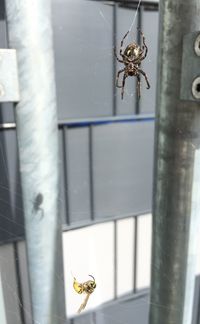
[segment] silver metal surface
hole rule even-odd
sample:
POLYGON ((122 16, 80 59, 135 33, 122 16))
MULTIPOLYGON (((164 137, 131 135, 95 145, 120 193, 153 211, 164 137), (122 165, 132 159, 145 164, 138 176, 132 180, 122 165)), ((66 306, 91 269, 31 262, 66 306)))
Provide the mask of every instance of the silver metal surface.
POLYGON ((17 49, 17 54, 19 74, 19 81, 21 100, 16 106, 16 120, 21 178, 22 182, 26 237, 33 317, 33 323, 40 324, 58 324, 65 323, 64 292, 62 277, 62 262, 61 229, 58 210, 58 187, 59 179, 58 140, 56 100, 54 70, 50 0, 6 0, 6 8, 8 27, 9 47, 17 49))
POLYGON ((18 74, 17 65, 16 50, 14 49, 0 49, 0 102, 18 102, 20 98, 19 93, 18 74))
MULTIPOLYGON (((200 207, 200 199, 199 190, 194 190, 200 186, 200 175, 197 171, 200 160, 198 152, 200 145, 200 102, 180 100, 181 76, 183 69, 181 65, 183 46, 183 37, 199 29, 200 4, 199 0, 192 0, 188 2, 184 0, 160 0, 160 36, 159 43, 157 103, 157 115, 155 149, 154 189, 153 200, 153 240, 151 294, 150 303, 150 324, 190 324, 192 319, 192 308, 194 292, 196 252, 197 231, 199 227, 200 219, 199 213, 200 207)), ((187 73, 191 73, 194 56, 194 42, 187 49, 193 52, 191 59, 185 66, 187 73)), ((189 90, 191 95, 191 81, 189 90)))
POLYGON ((200 101, 200 85, 199 81, 200 75, 200 35, 198 30, 197 32, 193 32, 189 33, 183 37, 183 45, 182 62, 181 81, 180 98, 184 100, 200 101))

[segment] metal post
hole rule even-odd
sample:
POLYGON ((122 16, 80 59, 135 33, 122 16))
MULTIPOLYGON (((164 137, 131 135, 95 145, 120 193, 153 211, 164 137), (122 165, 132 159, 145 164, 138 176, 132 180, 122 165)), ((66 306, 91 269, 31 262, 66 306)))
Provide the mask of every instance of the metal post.
MULTIPOLYGON (((180 98, 180 89, 185 87, 181 83, 181 74, 186 70, 189 79, 193 64, 188 62, 195 59, 193 44, 191 44, 192 57, 189 58, 187 64, 182 63, 183 39, 186 34, 199 30, 200 2, 196 0, 187 1, 183 0, 160 0, 160 24, 159 57, 157 104, 157 113, 154 184, 153 207, 153 244, 152 267, 152 278, 150 304, 150 324, 191 324, 192 303, 195 277, 195 253, 197 233, 200 222, 200 172, 197 172, 200 161, 199 149, 200 145, 200 102, 195 97, 182 100, 180 98)), ((195 69, 196 77, 200 72, 200 61, 198 61, 199 69, 195 69)), ((192 82, 186 92, 192 94, 192 82)))
POLYGON ((9 46, 17 50, 18 67, 19 71, 20 101, 16 106, 16 118, 21 177, 22 182, 26 238, 30 279, 33 314, 33 322, 39 324, 56 324, 64 323, 64 286, 62 280, 61 224, 58 217, 58 203, 59 183, 58 137, 54 69, 52 36, 51 15, 51 0, 6 0, 6 8, 8 27, 9 46))

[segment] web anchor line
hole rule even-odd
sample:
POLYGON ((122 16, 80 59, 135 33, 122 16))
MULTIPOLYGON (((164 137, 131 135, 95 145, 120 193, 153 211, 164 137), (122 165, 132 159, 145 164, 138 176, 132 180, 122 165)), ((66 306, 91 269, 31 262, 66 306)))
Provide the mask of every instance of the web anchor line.
POLYGON ((135 23, 136 18, 138 13, 139 7, 140 9, 140 5, 142 1, 143 0, 139 0, 138 3, 134 17, 132 22, 128 31, 130 32, 128 33, 130 33, 135 23))

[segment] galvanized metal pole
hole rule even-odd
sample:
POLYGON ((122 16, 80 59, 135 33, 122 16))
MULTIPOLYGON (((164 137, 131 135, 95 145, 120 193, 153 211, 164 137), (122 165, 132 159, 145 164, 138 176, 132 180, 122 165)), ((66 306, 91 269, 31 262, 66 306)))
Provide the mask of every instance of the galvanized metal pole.
POLYGON ((6 9, 8 26, 9 46, 17 50, 20 92, 21 100, 16 106, 16 118, 21 177, 22 183, 25 220, 25 227, 32 300, 33 316, 33 322, 39 324, 56 324, 64 323, 64 286, 62 280, 62 264, 61 229, 58 212, 59 175, 58 144, 58 138, 55 85, 51 18, 51 0, 6 0, 6 9))
MULTIPOLYGON (((153 241, 152 274, 150 305, 150 324, 191 324, 191 317, 195 270, 195 251, 197 240, 197 232, 200 221, 200 193, 196 189, 200 187, 200 172, 197 172, 200 161, 199 149, 200 145, 200 104, 198 96, 192 95, 192 73, 195 78, 200 75, 200 61, 194 51, 194 42, 188 42, 186 48, 190 50, 191 54, 186 61, 182 59, 183 41, 186 34, 200 30, 200 0, 160 0, 160 28, 158 82, 157 101, 157 115, 155 161, 155 177, 153 203, 153 241), (197 58, 198 69, 193 69, 197 58), (185 79, 181 76, 186 72, 187 77, 185 79)), ((196 92, 200 92, 200 87, 195 85, 196 92)))

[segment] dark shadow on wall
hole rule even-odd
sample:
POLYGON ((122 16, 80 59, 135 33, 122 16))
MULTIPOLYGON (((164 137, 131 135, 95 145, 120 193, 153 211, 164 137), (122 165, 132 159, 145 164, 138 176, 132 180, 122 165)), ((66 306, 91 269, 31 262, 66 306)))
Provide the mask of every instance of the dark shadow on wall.
POLYGON ((12 193, 15 198, 14 199, 15 205, 15 209, 13 212, 15 220, 15 221, 18 226, 15 227, 15 231, 16 235, 20 237, 24 237, 25 230, 24 227, 24 211, 23 207, 22 190, 20 175, 19 158, 17 143, 17 138, 16 131, 14 131, 15 147, 13 163, 13 170, 15 170, 15 175, 14 173, 15 181, 15 188, 14 188, 12 193))
MULTIPOLYGON (((0 175, 1 173, 0 180, 0 242, 3 243, 6 241, 13 239, 15 235, 14 230, 14 226, 12 210, 11 204, 10 189, 8 166, 7 159, 8 159, 6 147, 5 131, 0 130, 0 175)), ((0 114, 1 116, 1 111, 0 114)))
MULTIPOLYGON (((16 131, 15 129, 7 129, 1 128, 0 131, 0 193, 0 242, 3 243, 10 241, 12 241, 17 237, 24 235, 24 220, 22 200, 22 193, 20 180, 19 167, 17 144, 16 131)), ((2 120, 2 112, 0 109, 0 120, 2 120)))
POLYGON ((195 280, 195 289, 194 298, 193 315, 192 324, 200 324, 200 275, 198 275, 195 280))
MULTIPOLYGON (((11 123, 15 122, 14 113, 15 108, 13 103, 4 103, 4 102, 0 104, 0 172, 1 176, 0 177, 0 243, 4 243, 8 241, 13 241, 18 236, 22 236, 24 232, 23 210, 22 203, 22 196, 20 180, 19 169, 16 134, 16 129, 8 129, 4 128, 6 123, 11 123)), ((0 48, 7 48, 8 46, 6 21, 5 2, 4 0, 0 0, 0 48)))
POLYGON ((4 0, 0 0, 0 20, 4 20, 5 18, 5 1, 4 0))

